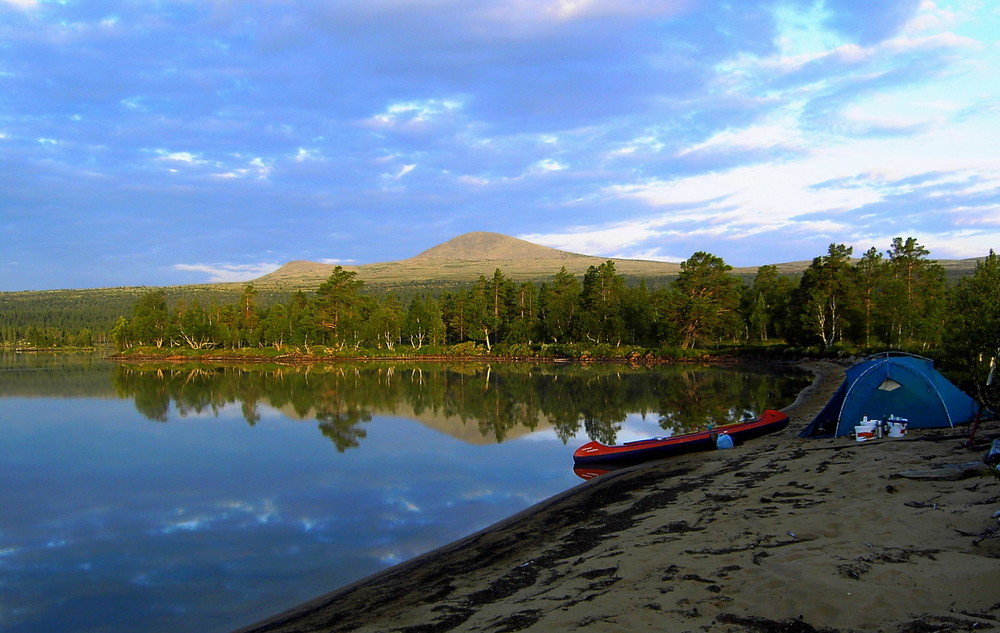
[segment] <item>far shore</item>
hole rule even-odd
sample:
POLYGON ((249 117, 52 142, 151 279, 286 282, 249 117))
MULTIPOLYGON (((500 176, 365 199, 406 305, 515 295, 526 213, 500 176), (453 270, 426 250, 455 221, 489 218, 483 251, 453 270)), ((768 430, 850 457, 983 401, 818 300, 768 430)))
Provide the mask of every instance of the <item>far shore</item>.
POLYGON ((799 363, 816 378, 785 411, 793 421, 785 431, 724 451, 683 456, 612 472, 581 484, 489 528, 242 629, 237 633, 519 631, 545 632, 661 630, 683 632, 919 633, 994 630, 1000 626, 1000 602, 995 587, 1000 568, 1000 540, 993 512, 1000 503, 1000 485, 995 477, 956 479, 907 475, 978 460, 1000 427, 995 421, 982 424, 972 448, 965 447, 969 429, 912 430, 906 438, 859 443, 848 439, 798 439, 797 434, 817 414, 843 380, 843 365, 828 360, 799 363))
POLYGON ((105 356, 109 360, 120 362, 156 362, 179 363, 189 362, 258 364, 263 363, 292 364, 308 364, 350 362, 416 362, 526 363, 621 364, 639 367, 666 364, 701 363, 724 364, 799 364, 805 361, 802 355, 781 353, 767 348, 737 348, 721 350, 695 350, 664 354, 640 348, 625 347, 619 354, 594 354, 582 352, 577 355, 543 354, 511 354, 483 351, 472 354, 451 352, 427 353, 412 351, 397 354, 381 353, 316 353, 294 350, 277 353, 270 350, 185 350, 169 349, 155 350, 147 348, 118 352, 105 356))

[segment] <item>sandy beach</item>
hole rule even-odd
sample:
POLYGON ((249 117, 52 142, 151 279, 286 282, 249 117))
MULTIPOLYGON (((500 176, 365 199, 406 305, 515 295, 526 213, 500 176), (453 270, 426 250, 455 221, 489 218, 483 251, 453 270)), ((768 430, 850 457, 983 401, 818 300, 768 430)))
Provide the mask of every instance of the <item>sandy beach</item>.
POLYGON ((797 434, 816 415, 843 380, 843 366, 830 362, 803 363, 817 378, 786 411, 792 419, 788 429, 728 450, 688 455, 618 471, 590 480, 481 532, 323 596, 239 632, 270 633, 341 631, 422 633, 456 631, 466 632, 659 631, 684 632, 851 632, 910 633, 1000 630, 1000 539, 993 513, 1000 509, 1000 482, 977 466, 1000 427, 996 421, 981 424, 974 447, 965 447, 969 428, 911 431, 903 438, 856 442, 852 439, 798 439, 797 434))

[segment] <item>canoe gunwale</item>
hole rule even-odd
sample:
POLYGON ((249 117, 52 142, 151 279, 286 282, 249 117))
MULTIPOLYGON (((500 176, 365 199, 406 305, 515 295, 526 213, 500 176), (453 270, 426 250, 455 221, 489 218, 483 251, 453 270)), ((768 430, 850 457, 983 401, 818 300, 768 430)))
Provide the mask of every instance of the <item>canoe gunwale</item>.
POLYGON ((578 464, 629 462, 634 463, 692 452, 714 449, 716 437, 725 432, 736 442, 740 442, 778 431, 786 427, 789 420, 787 415, 779 411, 766 410, 755 420, 723 426, 665 438, 648 438, 611 446, 592 441, 578 448, 574 453, 574 462, 578 464))

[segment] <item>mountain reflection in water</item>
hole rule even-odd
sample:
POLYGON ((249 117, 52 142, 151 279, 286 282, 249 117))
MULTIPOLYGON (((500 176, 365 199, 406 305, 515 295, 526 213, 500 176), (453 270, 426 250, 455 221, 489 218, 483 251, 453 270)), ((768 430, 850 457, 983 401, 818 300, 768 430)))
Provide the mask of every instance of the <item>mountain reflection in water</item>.
POLYGON ((709 425, 736 422, 768 408, 785 406, 809 380, 801 371, 776 374, 772 368, 671 365, 651 369, 612 365, 528 364, 492 365, 463 363, 396 365, 354 364, 290 366, 120 365, 114 371, 113 384, 119 397, 134 399, 137 409, 148 419, 166 423, 172 412, 181 417, 215 411, 239 402, 245 421, 252 426, 260 420, 259 406, 266 405, 294 418, 318 421, 318 428, 340 452, 357 447, 366 437, 365 424, 378 414, 406 417, 460 440, 475 444, 501 442, 536 430, 551 429, 564 443, 584 431, 589 438, 613 445, 629 413, 657 419, 665 435, 694 431, 709 425))

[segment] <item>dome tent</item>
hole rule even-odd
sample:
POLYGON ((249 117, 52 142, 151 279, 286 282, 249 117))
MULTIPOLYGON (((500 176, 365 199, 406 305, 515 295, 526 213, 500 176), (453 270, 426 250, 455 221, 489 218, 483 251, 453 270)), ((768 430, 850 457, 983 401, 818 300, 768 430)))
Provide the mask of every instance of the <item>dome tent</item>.
POLYGON ((961 391, 935 369, 931 360, 909 354, 889 352, 869 357, 847 369, 845 380, 824 408, 799 436, 804 437, 850 435, 863 418, 885 420, 891 416, 907 420, 909 428, 940 428, 971 422, 980 410, 976 401, 961 391))

